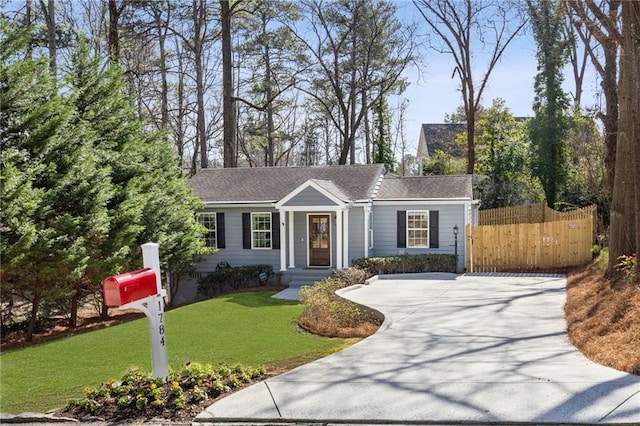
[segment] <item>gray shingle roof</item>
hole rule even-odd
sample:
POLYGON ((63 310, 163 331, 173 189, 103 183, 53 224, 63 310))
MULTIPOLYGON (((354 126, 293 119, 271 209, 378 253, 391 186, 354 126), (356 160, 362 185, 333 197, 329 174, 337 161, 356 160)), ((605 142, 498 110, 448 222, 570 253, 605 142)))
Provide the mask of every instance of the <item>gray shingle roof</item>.
POLYGON ((336 197, 349 197, 343 201, 365 200, 371 197, 380 176, 386 172, 383 164, 365 165, 320 166, 300 167, 222 168, 208 169, 202 169, 189 179, 188 184, 193 190, 195 195, 205 202, 276 202, 283 198, 306 181, 312 179, 332 182, 338 190, 333 192, 336 197))
POLYGON ((424 135, 429 155, 433 155, 436 150, 441 150, 454 156, 460 156, 464 155, 464 147, 459 145, 455 141, 455 137, 466 130, 466 124, 462 123, 426 123, 422 125, 422 132, 424 135))
POLYGON ((375 200, 425 199, 469 198, 473 200, 472 179, 472 175, 455 175, 412 177, 402 177, 391 175, 387 175, 383 180, 375 200))

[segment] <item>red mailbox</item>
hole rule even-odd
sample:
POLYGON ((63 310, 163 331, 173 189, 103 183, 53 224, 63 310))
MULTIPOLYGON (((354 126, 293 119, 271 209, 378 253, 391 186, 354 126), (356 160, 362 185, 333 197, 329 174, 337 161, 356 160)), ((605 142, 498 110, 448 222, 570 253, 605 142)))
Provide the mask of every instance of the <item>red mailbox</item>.
POLYGON ((154 272, 151 268, 147 268, 130 272, 106 278, 103 282, 104 297, 105 305, 110 306, 121 306, 134 301, 153 295, 157 294, 156 276, 154 272))

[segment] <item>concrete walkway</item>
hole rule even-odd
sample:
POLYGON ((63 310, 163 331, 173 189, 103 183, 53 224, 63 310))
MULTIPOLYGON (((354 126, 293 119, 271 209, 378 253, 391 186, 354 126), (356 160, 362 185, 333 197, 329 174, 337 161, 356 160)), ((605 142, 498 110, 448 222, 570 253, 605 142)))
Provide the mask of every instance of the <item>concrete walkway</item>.
POLYGON ((563 314, 566 279, 558 276, 457 276, 450 274, 423 274, 392 277, 375 281, 369 285, 351 287, 340 292, 345 297, 380 310, 386 317, 383 327, 374 335, 345 350, 247 388, 215 403, 197 417, 195 422, 214 423, 226 422, 389 423, 398 424, 488 422, 577 423, 621 423, 640 424, 640 377, 619 372, 591 362, 584 357, 568 342, 563 314))

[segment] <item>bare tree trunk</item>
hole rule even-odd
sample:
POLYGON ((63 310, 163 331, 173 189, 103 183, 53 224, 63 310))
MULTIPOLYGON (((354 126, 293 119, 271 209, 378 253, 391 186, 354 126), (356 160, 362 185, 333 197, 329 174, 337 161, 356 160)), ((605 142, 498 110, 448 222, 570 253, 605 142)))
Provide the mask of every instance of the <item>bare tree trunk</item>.
MULTIPOLYGON (((365 141, 365 164, 372 164, 372 148, 371 133, 369 117, 368 111, 363 118, 364 123, 365 141)), ((368 100, 367 97, 368 92, 366 90, 362 90, 362 105, 367 105, 368 100)))
MULTIPOLYGON (((26 27, 30 27, 32 23, 32 5, 31 0, 26 0, 25 21, 25 25, 26 27)), ((27 45, 26 54, 27 59, 31 59, 32 57, 33 47, 33 43, 31 39, 27 45)))
POLYGON ((197 139, 200 151, 200 165, 203 169, 208 168, 208 155, 205 116, 204 87, 203 50, 203 32, 205 8, 204 0, 193 0, 193 13, 194 35, 193 45, 194 59, 194 65, 196 76, 196 100, 197 104, 196 119, 197 139))
POLYGON ((605 60, 604 70, 602 77, 601 85, 606 103, 606 114, 600 114, 604 129, 604 136, 606 152, 605 160, 605 164, 607 168, 607 181, 610 191, 612 191, 615 177, 616 152, 618 133, 619 104, 617 75, 618 71, 617 60, 617 42, 609 42, 609 47, 605 48, 604 54, 605 60))
MULTIPOLYGON (((266 85, 265 94, 267 102, 266 106, 267 130, 267 166, 272 167, 274 166, 274 136, 273 103, 272 101, 273 97, 271 61, 270 54, 269 43, 267 42, 264 46, 265 74, 265 83, 266 85)), ((265 15, 262 16, 262 32, 265 39, 268 40, 267 35, 267 29, 266 27, 267 23, 265 15)))
POLYGON ((79 300, 80 296, 77 290, 72 297, 71 302, 70 311, 70 315, 68 323, 68 328, 72 329, 77 327, 77 323, 79 304, 79 300))
POLYGON ((467 174, 473 174, 475 166, 475 123, 476 111, 472 104, 469 111, 467 114, 466 128, 467 134, 467 174))
POLYGON ((601 77, 601 85, 606 105, 606 110, 598 114, 603 124, 606 153, 605 162, 607 173, 607 186, 612 192, 615 176, 616 150, 618 135, 618 47, 620 43, 619 20, 620 0, 611 0, 597 3, 593 0, 565 0, 565 7, 571 15, 571 21, 587 52, 595 69, 601 77))
POLYGON ((44 0, 40 0, 41 7, 46 20, 49 57, 49 62, 51 74, 55 76, 57 67, 57 49, 56 32, 55 9, 53 0, 48 0, 47 5, 44 4, 44 0))
POLYGON ((35 292, 31 305, 31 310, 30 314, 27 328, 26 333, 26 341, 32 341, 35 330, 37 323, 38 312, 39 312, 41 301, 41 296, 39 292, 35 292))
POLYGON ((640 67, 640 39, 638 31, 640 27, 640 5, 635 2, 622 2, 622 41, 620 61, 620 87, 619 94, 620 108, 614 182, 611 213, 611 222, 609 240, 609 256, 608 275, 616 275, 615 265, 620 255, 629 255, 636 253, 639 230, 637 217, 640 212, 636 210, 638 203, 636 198, 638 191, 637 172, 638 166, 637 161, 638 143, 637 139, 640 135, 639 122, 634 106, 638 106, 640 94, 640 76, 635 74, 640 67))
POLYGON ((109 0, 108 3, 109 17, 108 40, 109 57, 112 62, 117 63, 119 60, 120 55, 119 44, 118 23, 119 19, 120 11, 117 5, 116 0, 109 0))
POLYGON ((154 15, 156 27, 158 32, 159 52, 160 56, 159 61, 161 80, 161 128, 165 130, 168 126, 169 117, 168 98, 167 64, 165 44, 171 11, 171 2, 167 0, 167 17, 166 21, 162 21, 162 12, 161 8, 154 8, 154 15))
POLYGON ((231 39, 231 14, 229 0, 220 0, 222 54, 223 70, 223 112, 224 168, 237 167, 235 151, 236 143, 235 126, 235 103, 233 97, 233 86, 232 63, 231 50, 232 52, 231 39))

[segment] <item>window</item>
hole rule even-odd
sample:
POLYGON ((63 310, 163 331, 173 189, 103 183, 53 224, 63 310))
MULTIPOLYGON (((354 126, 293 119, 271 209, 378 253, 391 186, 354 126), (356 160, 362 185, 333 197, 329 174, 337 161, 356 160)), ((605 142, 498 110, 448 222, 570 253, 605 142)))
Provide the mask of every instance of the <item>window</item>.
POLYGON ((216 213, 198 213, 197 218, 198 222, 203 225, 207 229, 203 235, 207 247, 212 248, 217 248, 217 226, 216 213))
POLYGON ((271 217, 272 217, 271 213, 251 213, 251 249, 270 249, 272 244, 271 217))
POLYGON ((429 211, 407 211, 407 247, 429 247, 429 211))

